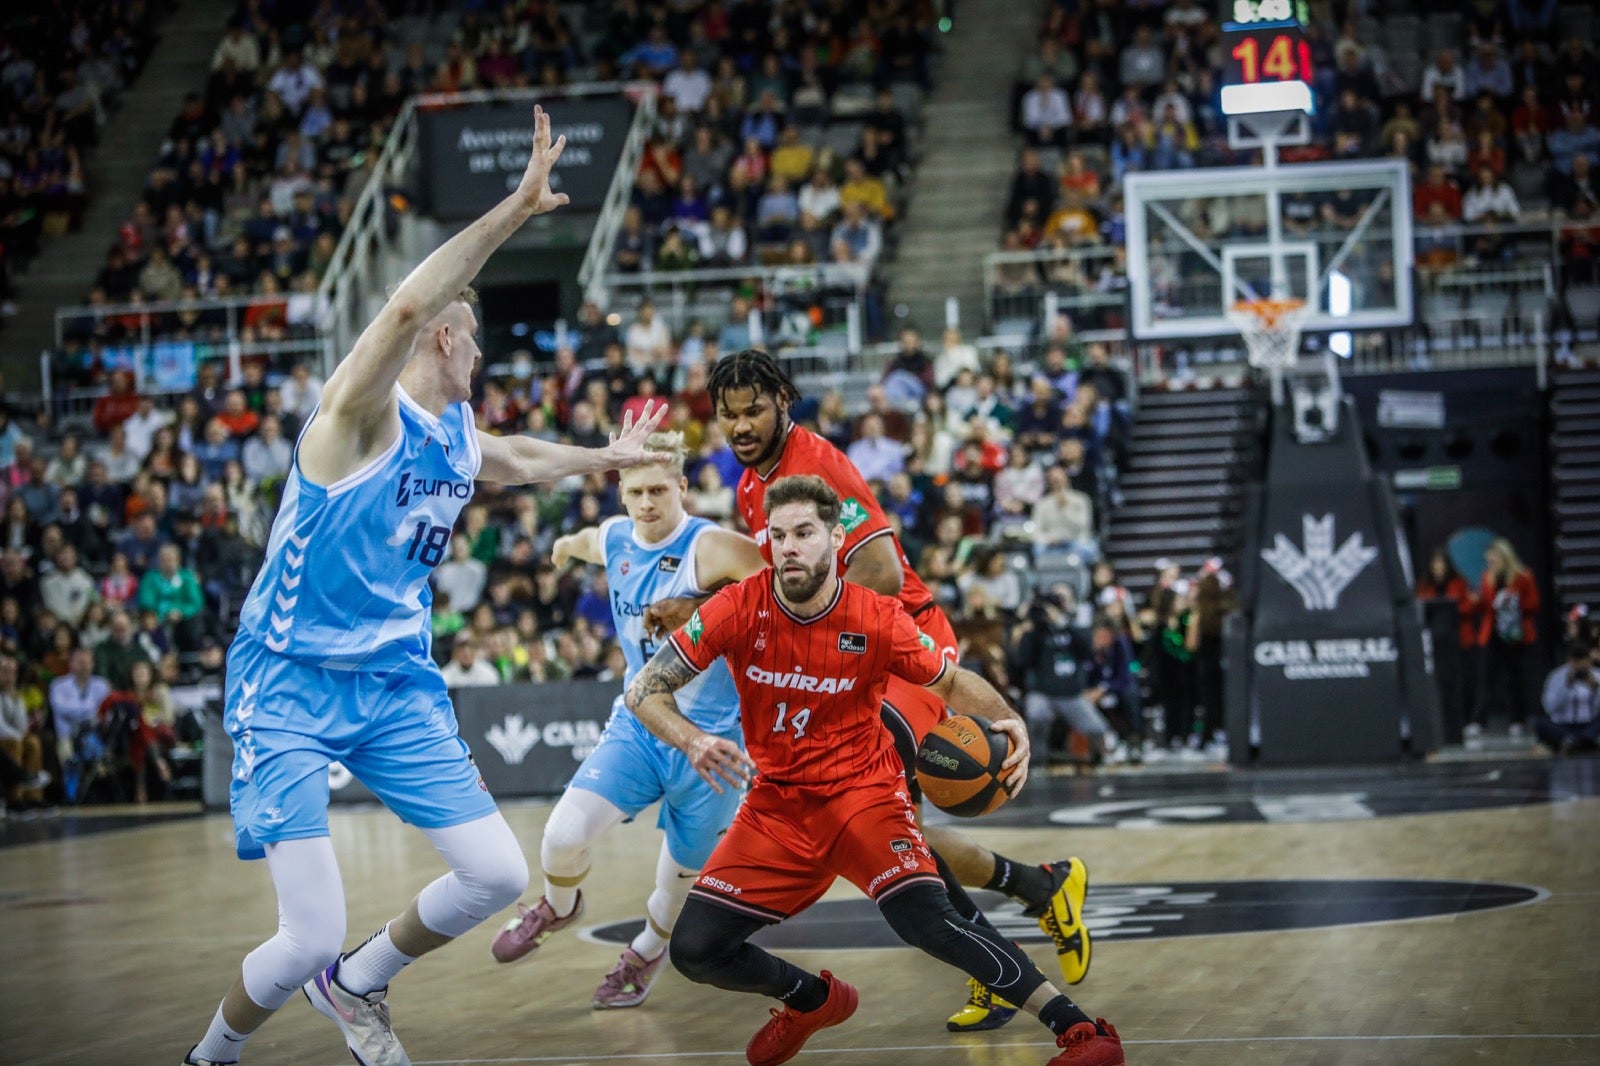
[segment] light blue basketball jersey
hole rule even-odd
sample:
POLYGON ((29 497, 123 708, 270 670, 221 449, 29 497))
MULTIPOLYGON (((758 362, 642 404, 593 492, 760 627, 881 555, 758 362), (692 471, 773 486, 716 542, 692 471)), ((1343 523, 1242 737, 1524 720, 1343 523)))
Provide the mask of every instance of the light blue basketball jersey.
MULTIPOLYGON (((600 544, 610 590, 612 610, 618 637, 626 659, 625 690, 658 648, 645 631, 642 618, 646 607, 660 600, 675 597, 697 597, 706 594, 695 583, 694 551, 697 538, 716 525, 703 518, 686 516, 677 529, 659 543, 647 545, 636 536, 633 521, 623 515, 606 520, 600 527, 600 544)), ((682 713, 701 728, 715 735, 732 736, 739 733, 739 706, 737 693, 725 663, 721 659, 677 692, 675 698, 682 713)))
POLYGON ((325 488, 310 482, 299 469, 298 449, 269 539, 265 561, 241 610, 240 630, 280 655, 331 668, 385 669, 429 659, 431 591, 428 576, 445 557, 454 522, 470 499, 482 458, 469 405, 456 403, 436 419, 398 387, 400 431, 391 447, 358 471, 325 488))

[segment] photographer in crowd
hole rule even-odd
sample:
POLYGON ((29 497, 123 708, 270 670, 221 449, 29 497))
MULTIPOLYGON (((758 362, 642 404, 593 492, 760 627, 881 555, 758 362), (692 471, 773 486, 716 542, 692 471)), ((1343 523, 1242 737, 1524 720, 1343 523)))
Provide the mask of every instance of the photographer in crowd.
POLYGON ((1142 706, 1137 678, 1134 671, 1134 652, 1132 642, 1115 620, 1102 615, 1093 626, 1091 655, 1086 665, 1084 697, 1120 734, 1125 744, 1108 745, 1108 761, 1116 762, 1124 760, 1137 764, 1143 761, 1144 736, 1142 706))
POLYGON ((1555 668, 1545 682, 1542 701, 1543 714, 1536 719, 1535 727, 1539 740, 1559 755, 1566 755, 1575 750, 1593 750, 1600 744, 1600 681, 1596 675, 1596 661, 1600 656, 1600 650, 1587 643, 1579 642, 1570 646, 1567 662, 1555 668))
POLYGON ((1075 624, 1076 607, 1071 589, 1060 584, 1035 595, 1029 606, 1026 622, 1020 627, 1012 656, 1013 676, 1021 679, 1033 761, 1036 766, 1047 762, 1052 731, 1060 719, 1087 739, 1092 760, 1099 761, 1104 756, 1111 728, 1103 717, 1085 697, 1087 668, 1094 651, 1089 636, 1075 624))

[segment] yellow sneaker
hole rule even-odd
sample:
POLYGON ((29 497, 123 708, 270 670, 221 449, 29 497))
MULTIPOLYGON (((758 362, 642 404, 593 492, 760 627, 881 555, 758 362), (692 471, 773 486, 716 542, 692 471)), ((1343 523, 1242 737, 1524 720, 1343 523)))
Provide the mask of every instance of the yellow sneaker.
POLYGON ((970 994, 967 1003, 947 1020, 947 1030, 954 1032, 986 1031, 1000 1028, 1009 1022, 1016 1013, 1016 1008, 991 992, 987 986, 975 978, 969 978, 968 983, 970 994))
POLYGON ((1060 879, 1057 888, 1050 898, 1048 909, 1038 917, 1040 928, 1052 939, 1065 981, 1069 985, 1076 985, 1086 977, 1091 963, 1091 936, 1083 920, 1082 910, 1087 892, 1088 872, 1081 859, 1073 857, 1062 862, 1050 864, 1047 868, 1060 879))

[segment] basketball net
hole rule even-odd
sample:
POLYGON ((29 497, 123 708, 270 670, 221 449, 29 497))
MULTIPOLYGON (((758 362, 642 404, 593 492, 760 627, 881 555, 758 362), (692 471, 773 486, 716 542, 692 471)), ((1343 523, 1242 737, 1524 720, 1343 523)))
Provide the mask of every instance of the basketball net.
POLYGON ((1228 317, 1240 331, 1251 366, 1276 371, 1292 369, 1298 360, 1301 329, 1309 310, 1304 300, 1293 298, 1262 298, 1234 302, 1228 312, 1228 317))

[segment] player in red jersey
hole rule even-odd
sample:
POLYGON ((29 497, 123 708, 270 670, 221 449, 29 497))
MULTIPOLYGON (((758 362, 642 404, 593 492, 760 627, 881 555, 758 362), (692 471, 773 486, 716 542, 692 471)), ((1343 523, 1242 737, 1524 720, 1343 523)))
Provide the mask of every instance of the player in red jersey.
MULTIPOLYGON (((838 563, 845 579, 898 599, 912 619, 946 657, 956 659, 956 637, 932 594, 913 570, 874 495, 850 459, 818 435, 789 421, 789 407, 800 398, 797 389, 768 353, 749 349, 723 357, 713 369, 707 386, 722 429, 744 471, 735 494, 736 503, 764 555, 771 561, 763 502, 769 486, 778 478, 798 474, 819 475, 842 499, 841 524, 846 532, 838 563)), ((1087 975, 1091 956, 1090 935, 1081 918, 1088 876, 1083 861, 1073 858, 1040 866, 1022 863, 993 852, 950 827, 930 826, 924 828, 957 910, 970 920, 987 921, 961 886, 982 887, 1012 895, 1053 941, 1066 983, 1075 985, 1087 975)), ((914 804, 921 801, 913 769, 918 743, 945 714, 944 702, 929 690, 891 677, 881 714, 904 764, 914 804)), ((952 1031, 994 1029, 1010 1021, 1015 1009, 974 983, 967 1004, 947 1022, 952 1031)), ((645 620, 666 632, 681 624, 695 604, 690 601, 669 601, 650 607, 645 620)))
POLYGON ((846 538, 839 496, 818 477, 796 476, 773 482, 763 503, 776 570, 761 572, 712 596, 641 671, 626 695, 627 706, 651 732, 678 748, 713 787, 742 786, 758 771, 747 798, 692 889, 669 946, 675 968, 695 982, 773 996, 784 1004, 746 1046, 750 1066, 775 1066, 795 1056, 813 1032, 845 1021, 857 1009, 857 990, 826 971, 816 976, 747 942, 754 932, 809 907, 842 875, 872 898, 900 939, 984 982, 998 994, 1034 1013, 1055 1033, 1061 1050, 1050 1066, 1115 1066, 1124 1062, 1120 1040, 1110 1024, 1092 1019, 1047 981, 1023 951, 989 926, 966 920, 955 911, 916 825, 900 760, 878 714, 890 676, 927 688, 962 712, 988 716, 1013 742, 1001 781, 1013 794, 1026 780, 1028 741, 1020 720, 993 687, 939 653, 897 601, 840 578, 838 558, 846 538), (705 733, 679 712, 672 694, 722 657, 736 680, 748 759, 735 742, 705 733))

